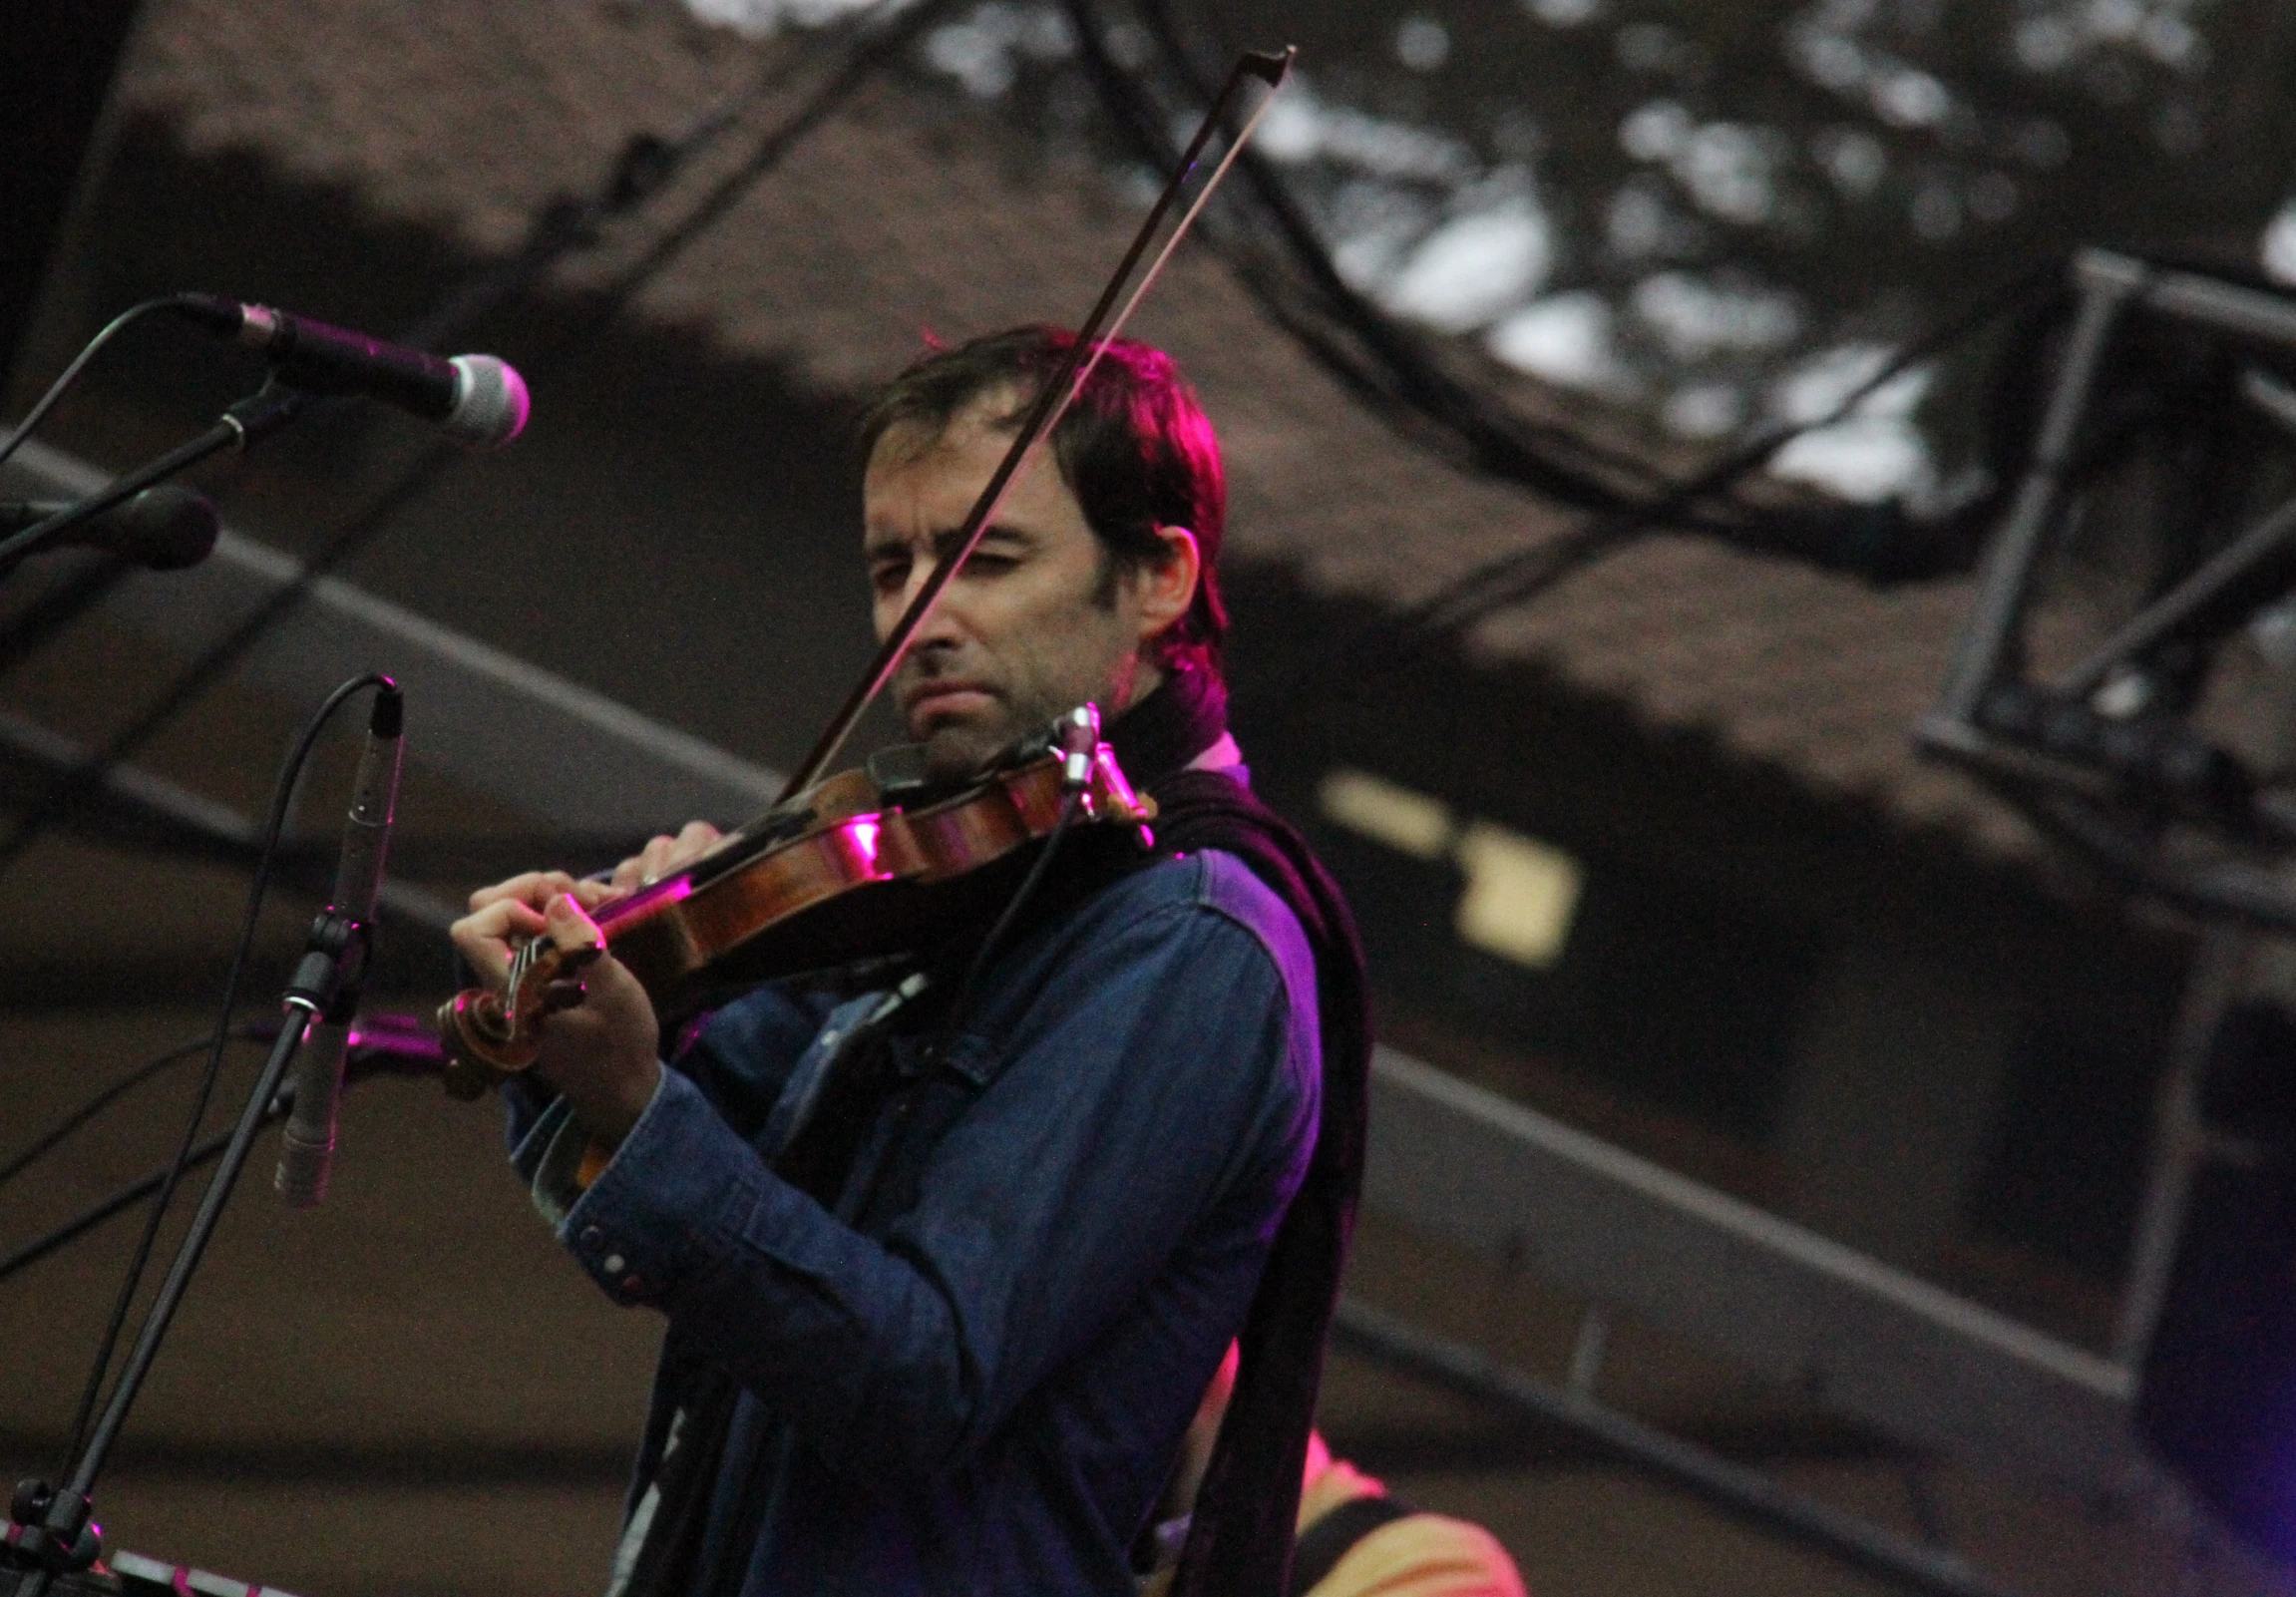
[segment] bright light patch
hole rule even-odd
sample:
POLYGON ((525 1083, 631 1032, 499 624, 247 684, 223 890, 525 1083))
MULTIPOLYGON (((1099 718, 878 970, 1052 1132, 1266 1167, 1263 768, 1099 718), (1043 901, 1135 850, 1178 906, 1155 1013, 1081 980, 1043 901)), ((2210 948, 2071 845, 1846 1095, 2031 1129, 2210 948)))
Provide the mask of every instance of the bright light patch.
POLYGON ((751 39, 767 37, 784 20, 803 28, 820 28, 869 7, 876 0, 683 0, 688 13, 705 25, 727 27, 751 39))
POLYGON ((1619 142, 1625 152, 1638 161, 1651 162, 1670 161, 1682 152, 1698 125, 1681 103, 1668 99, 1647 102, 1624 119, 1619 130, 1619 142))
POLYGON ((1760 131, 1738 124, 1716 122, 1695 129, 1671 163, 1671 169, 1702 208, 1728 221, 1749 225, 1768 220, 1775 212, 1778 198, 1772 174, 1772 151, 1760 131))
POLYGON ((1414 15, 1400 24, 1395 37, 1394 48, 1398 59, 1411 70, 1424 73, 1438 70, 1447 60, 1451 52, 1451 39, 1448 31, 1438 20, 1422 15, 1414 15))
POLYGON ((875 4, 877 0, 781 0, 780 9, 782 15, 800 27, 820 27, 869 9, 875 4))
POLYGON ((1885 148, 1870 135, 1858 130, 1837 128, 1824 131, 1812 140, 1812 155, 1838 189, 1850 197, 1861 199, 1871 195, 1886 175, 1888 162, 1885 148))
MULTIPOLYGON (((1796 425, 1820 421, 1844 403, 1857 389, 1876 378, 1897 353, 1887 346, 1860 343, 1835 346, 1808 359, 1780 381, 1773 396, 1773 406, 1781 418, 1796 425)), ((1928 391, 1933 372, 1925 365, 1916 365, 1885 383, 1858 403, 1858 414, 1902 417, 1910 415, 1928 391)))
POLYGON ((1933 467, 1926 443, 1912 423, 1897 417, 1857 415, 1836 424, 1796 436, 1771 459, 1769 470, 1778 477, 1810 483, 1856 503, 1875 503, 1918 492, 1933 478, 1933 467))
POLYGON ((1459 937, 1471 946, 1536 970, 1552 966, 1564 952, 1583 886, 1583 870, 1572 857, 1548 844, 1480 820, 1469 827, 1458 843, 1455 856, 1466 877, 1466 889, 1459 902, 1454 923, 1459 937))
POLYGON ((1586 289, 1546 296, 1496 324, 1486 343, 1494 356, 1515 369, 1554 383, 1576 387, 1599 387, 1616 380, 1619 370, 1613 346, 1613 315, 1602 295, 1586 289))
POLYGON ((1931 127, 1941 123, 1952 110, 1951 96, 1939 80, 1927 73, 1912 69, 1900 69, 1879 80, 1873 87, 1873 105, 1883 120, 1901 128, 1931 127))
POLYGON ((775 0, 684 0, 688 12, 705 25, 727 27, 749 38, 760 38, 772 32, 777 20, 779 7, 775 0))
POLYGON ((1553 263, 1554 243, 1549 219, 1529 195, 1515 195, 1446 222, 1419 243, 1381 294, 1387 308, 1451 332, 1463 332, 1486 324, 1533 293, 1544 281, 1553 263))
POLYGON ((1254 150, 1274 161, 1293 166, 1319 160, 1368 176, 1392 181, 1456 185, 1467 181, 1479 166, 1473 153, 1459 142, 1400 121, 1376 117, 1320 100, 1304 76, 1296 73, 1269 109, 1255 140, 1254 150))
POLYGON ((1746 412, 1745 398, 1736 386, 1721 382, 1702 382, 1685 385, 1670 396, 1662 408, 1661 421, 1668 430, 1678 436, 1693 439, 1714 439, 1730 433, 1743 422, 1746 412))
POLYGON ((1339 824, 1416 858, 1435 860, 1445 856, 1454 828, 1450 812, 1441 801, 1355 769, 1339 769, 1327 775, 1320 788, 1320 806, 1327 817, 1339 824))
POLYGON ((1678 360, 1694 363, 1723 352, 1755 352, 1784 346, 1799 334, 1802 322, 1796 299, 1784 292, 1741 289, 1710 284, 1685 272, 1667 271, 1643 279, 1632 292, 1633 309, 1678 360))
POLYGON ((2265 271, 2276 280, 2296 285, 2296 200, 2292 200, 2266 225, 2261 244, 2261 262, 2265 271))
MULTIPOLYGON (((1858 503, 1875 503, 1895 497, 1917 495, 1933 485, 1937 473, 1926 441, 1911 418, 1933 378, 1928 366, 1916 366, 1891 379, 1860 401, 1850 416, 1793 438, 1772 459, 1768 469, 1780 478, 1808 483, 1858 503)), ((1771 395, 1772 409, 1786 422, 1805 425, 1822 420, 1884 369, 1895 353, 1884 345, 1846 344, 1825 351, 1804 362, 1780 381, 1771 395)))
POLYGON ((1853 39, 1841 33, 1814 27, 1795 31, 1789 38, 1790 55, 1810 78, 1824 88, 1840 93, 1852 92, 1864 83, 1872 70, 1860 45, 1853 39))

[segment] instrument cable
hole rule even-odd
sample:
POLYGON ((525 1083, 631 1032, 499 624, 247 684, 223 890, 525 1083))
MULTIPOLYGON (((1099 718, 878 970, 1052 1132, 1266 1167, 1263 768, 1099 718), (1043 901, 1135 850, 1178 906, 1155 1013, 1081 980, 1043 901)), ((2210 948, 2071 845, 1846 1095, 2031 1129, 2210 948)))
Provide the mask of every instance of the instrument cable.
POLYGON ((169 294, 145 300, 120 313, 95 334, 55 380, 12 432, 0 444, 0 463, 5 463, 38 428, 55 405, 76 382, 97 354, 130 325, 157 310, 171 307, 188 297, 181 294, 169 294))
MULTIPOLYGON (((38 1136, 18 1153, 0 1165, 0 1188, 4 1186, 126 1094, 175 1065, 213 1045, 213 1032, 187 1041, 128 1071, 38 1136)), ((232 1039, 243 1040, 268 1032, 268 1025, 243 1025, 232 1029, 232 1039)))
POLYGON ((272 871, 279 839, 301 775, 320 734, 339 708, 364 689, 389 685, 386 677, 368 671, 337 686, 310 717, 290 749, 276 781, 215 1030, 206 1038, 207 1056, 179 1147, 163 1178, 111 1316, 74 1420, 63 1467, 68 1471, 84 1445, 124 1326, 158 1237, 164 1216, 189 1162, 220 1072, 224 1052, 272 871))
POLYGON ((1027 904, 1034 898, 1062 841, 1082 808, 1084 794, 1079 788, 1063 795, 1061 808, 1036 857, 972 957, 943 1018, 932 1051, 934 1059, 944 1058, 969 1005, 978 983, 1027 904))

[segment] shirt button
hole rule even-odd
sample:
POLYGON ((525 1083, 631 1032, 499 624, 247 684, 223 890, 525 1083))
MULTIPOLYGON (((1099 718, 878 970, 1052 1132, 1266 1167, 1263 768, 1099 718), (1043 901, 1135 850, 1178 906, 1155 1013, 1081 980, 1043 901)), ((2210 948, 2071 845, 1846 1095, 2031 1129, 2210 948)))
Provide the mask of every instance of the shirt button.
POLYGON ((620 1254, 609 1254, 602 1262, 602 1268, 608 1275, 617 1275, 626 1268, 626 1262, 620 1254))
POLYGON ((603 1234, 600 1228, 594 1225, 584 1226, 579 1235, 578 1241, 586 1248, 595 1248, 603 1242, 603 1234))

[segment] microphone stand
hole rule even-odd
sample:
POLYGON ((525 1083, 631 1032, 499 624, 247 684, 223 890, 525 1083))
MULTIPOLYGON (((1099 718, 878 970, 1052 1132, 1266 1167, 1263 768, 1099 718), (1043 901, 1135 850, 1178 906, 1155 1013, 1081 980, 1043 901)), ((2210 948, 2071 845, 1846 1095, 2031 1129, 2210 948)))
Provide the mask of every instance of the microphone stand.
POLYGON ((16 1487, 10 1516, 21 1529, 14 1551, 33 1566, 14 1597, 45 1597, 57 1575, 86 1571, 101 1552, 101 1532, 94 1522, 93 1488, 261 1129, 271 1117, 271 1105, 312 1021, 361 986, 372 939, 370 926, 336 914, 330 907, 313 922, 303 959, 281 998, 285 1020, 242 1111, 102 1414, 61 1490, 41 1480, 26 1480, 16 1487))
POLYGON ((87 497, 0 542, 0 580, 23 561, 55 543, 63 535, 155 485, 225 449, 244 450, 281 430, 311 404, 311 395, 267 381, 262 389, 230 405, 207 430, 87 497))

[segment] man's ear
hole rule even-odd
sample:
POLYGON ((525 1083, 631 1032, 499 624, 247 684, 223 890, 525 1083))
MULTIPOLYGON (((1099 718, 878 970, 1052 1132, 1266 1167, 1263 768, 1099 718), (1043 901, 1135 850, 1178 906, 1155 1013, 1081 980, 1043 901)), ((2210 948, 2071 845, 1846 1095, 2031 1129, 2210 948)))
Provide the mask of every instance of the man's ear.
POLYGON ((1193 531, 1183 527, 1158 527, 1155 532, 1164 549, 1161 561, 1136 567, 1130 578, 1140 614, 1140 635, 1143 642, 1167 630, 1186 615, 1194 599, 1202 574, 1200 549, 1193 531))

